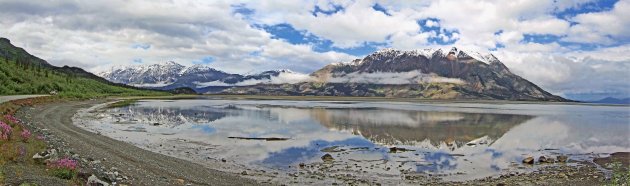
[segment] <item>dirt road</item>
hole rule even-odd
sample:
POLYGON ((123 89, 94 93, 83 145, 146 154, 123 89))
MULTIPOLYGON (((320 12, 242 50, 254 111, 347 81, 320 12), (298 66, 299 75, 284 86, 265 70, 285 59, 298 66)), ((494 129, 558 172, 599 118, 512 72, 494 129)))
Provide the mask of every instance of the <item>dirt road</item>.
POLYGON ((87 157, 99 160, 104 167, 110 168, 115 167, 122 174, 129 177, 129 179, 121 182, 136 185, 175 185, 179 184, 204 185, 260 185, 252 180, 240 177, 239 175, 227 173, 206 168, 200 165, 187 161, 147 151, 126 143, 119 141, 81 129, 72 124, 72 117, 79 109, 88 107, 98 102, 69 102, 39 105, 32 108, 26 108, 21 110, 18 114, 19 117, 31 122, 38 128, 45 129, 57 138, 66 143, 68 149, 72 149, 73 152, 81 155, 81 157, 87 157))
POLYGON ((24 99, 36 97, 49 96, 47 95, 13 95, 11 96, 0 96, 0 103, 6 102, 14 100, 24 99))

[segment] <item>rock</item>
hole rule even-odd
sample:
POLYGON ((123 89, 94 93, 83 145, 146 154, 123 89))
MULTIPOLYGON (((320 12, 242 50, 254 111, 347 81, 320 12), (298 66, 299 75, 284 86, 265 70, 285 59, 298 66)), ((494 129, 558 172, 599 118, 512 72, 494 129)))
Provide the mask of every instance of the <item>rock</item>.
POLYGON ((568 160, 568 156, 560 155, 559 156, 558 155, 556 159, 559 160, 557 161, 563 163, 567 161, 568 160))
POLYGON ((334 161, 334 158, 331 156, 333 155, 327 154, 324 155, 320 158, 325 162, 330 162, 334 161))
POLYGON ((185 184, 185 180, 183 179, 177 179, 174 181, 176 181, 178 185, 184 185, 185 184))
POLYGON ((90 175, 92 176, 88 177, 86 185, 91 186, 109 186, 109 183, 103 181, 99 179, 94 175, 90 175))
POLYGON ((305 167, 305 163, 300 163, 299 166, 300 168, 304 168, 305 167))
POLYGON ((565 174, 564 173, 560 173, 558 176, 561 178, 565 178, 565 179, 569 177, 565 174))
POLYGON ((245 171, 243 171, 242 170, 241 175, 247 175, 249 174, 245 171))
POLYGON ((156 126, 162 125, 159 123, 154 123, 151 125, 156 126))
POLYGON ((524 159, 523 160, 522 162, 526 164, 533 164, 534 162, 534 158, 530 156, 531 157, 528 157, 524 159))
POLYGON ((227 160, 223 158, 221 160, 222 162, 226 162, 227 160))
POLYGON ((413 151, 413 150, 402 148, 396 147, 392 147, 388 149, 391 150, 388 152, 393 153, 395 153, 401 151, 399 152, 409 151, 413 151))
POLYGON ((39 154, 39 153, 35 153, 37 154, 33 155, 32 159, 36 160, 34 161, 36 162, 42 164, 40 163, 44 163, 45 157, 39 154))
POLYGON ((539 162, 542 163, 547 163, 548 161, 548 159, 544 156, 540 156, 539 158, 539 162))

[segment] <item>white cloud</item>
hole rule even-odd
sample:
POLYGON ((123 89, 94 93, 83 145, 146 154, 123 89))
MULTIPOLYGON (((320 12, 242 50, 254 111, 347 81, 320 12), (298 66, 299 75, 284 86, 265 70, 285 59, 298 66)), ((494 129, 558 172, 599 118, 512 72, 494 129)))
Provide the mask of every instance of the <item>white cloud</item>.
POLYGON ((609 11, 580 14, 572 18, 572 21, 576 22, 577 24, 571 27, 568 37, 563 39, 565 41, 585 43, 594 43, 609 44, 613 43, 615 39, 619 39, 627 41, 630 40, 630 18, 630 0, 621 0, 615 4, 613 9, 609 11))
POLYGON ((91 71, 100 71, 115 65, 131 64, 136 58, 148 63, 155 63, 171 60, 188 65, 207 57, 212 57, 217 63, 210 66, 234 73, 289 67, 296 71, 309 72, 317 69, 320 65, 350 59, 351 55, 331 51, 323 53, 313 51, 310 47, 292 44, 272 38, 270 34, 252 26, 239 15, 232 12, 232 1, 178 1, 174 2, 160 1, 94 1, 86 2, 64 1, 43 5, 21 1, 2 1, 0 4, 2 36, 11 39, 13 43, 49 61, 55 65, 75 65, 91 71), (139 43, 150 45, 148 49, 135 49, 131 47, 139 43), (268 48, 294 52, 278 55, 280 51, 269 51, 268 48), (251 55, 262 52, 265 56, 251 55))
POLYGON ((344 76, 333 77, 328 80, 328 82, 335 83, 358 83, 381 84, 408 84, 429 83, 433 82, 448 83, 452 83, 459 84, 463 83, 462 79, 441 77, 433 74, 425 74, 418 70, 415 71, 403 72, 398 73, 394 72, 385 72, 363 73, 356 72, 342 75, 344 76))
POLYGON ((427 20, 425 24, 426 27, 439 27, 439 23, 436 21, 431 20, 427 20))
POLYGON ((599 51, 585 52, 553 53, 536 51, 528 52, 514 52, 507 50, 500 50, 494 53, 497 57, 505 63, 511 71, 535 83, 544 89, 560 95, 583 93, 597 93, 626 94, 630 93, 630 87, 628 83, 630 79, 628 72, 630 72, 630 56, 624 54, 625 51, 630 51, 630 46, 620 46, 599 51))
POLYGON ((201 88, 211 86, 246 86, 260 84, 283 84, 287 83, 291 84, 296 83, 314 81, 310 75, 306 74, 290 72, 281 72, 277 76, 273 76, 269 79, 262 79, 258 80, 254 79, 250 79, 232 84, 229 84, 221 81, 203 82, 196 82, 197 88, 201 88))

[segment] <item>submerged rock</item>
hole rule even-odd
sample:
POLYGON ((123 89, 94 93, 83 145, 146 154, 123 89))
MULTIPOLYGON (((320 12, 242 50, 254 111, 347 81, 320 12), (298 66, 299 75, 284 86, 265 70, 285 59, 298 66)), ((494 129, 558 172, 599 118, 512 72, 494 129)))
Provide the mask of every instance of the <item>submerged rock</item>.
POLYGON ((330 162, 334 161, 334 158, 331 156, 333 155, 327 154, 324 155, 320 158, 325 162, 330 162))
POLYGON ((389 147, 389 152, 392 153, 400 152, 411 151, 415 151, 413 150, 404 148, 396 147, 391 147, 390 149, 389 147))
POLYGON ((530 156, 531 157, 528 157, 524 159, 523 160, 522 162, 526 164, 533 164, 534 162, 534 158, 530 156))

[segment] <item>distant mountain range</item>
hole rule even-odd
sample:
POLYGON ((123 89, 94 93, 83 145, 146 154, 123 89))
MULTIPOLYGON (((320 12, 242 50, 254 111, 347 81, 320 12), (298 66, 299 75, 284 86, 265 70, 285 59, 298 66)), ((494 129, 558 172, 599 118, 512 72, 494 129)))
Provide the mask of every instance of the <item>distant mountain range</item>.
POLYGON ((289 70, 273 70, 267 71, 257 74, 249 75, 231 74, 202 65, 186 66, 170 61, 164 63, 145 65, 139 65, 118 67, 114 67, 109 70, 97 73, 100 76, 116 83, 121 83, 139 87, 159 89, 171 89, 183 87, 188 87, 200 92, 207 92, 212 89, 223 90, 219 87, 246 86, 261 83, 271 83, 274 79, 282 74, 298 74, 289 70))
POLYGON ((618 98, 607 97, 600 100, 595 101, 591 101, 591 103, 595 103, 610 104, 630 104, 630 98, 618 99, 620 98, 618 98))
POLYGON ((451 48, 450 50, 434 49, 411 50, 407 51, 391 49, 382 49, 361 59, 328 65, 308 75, 296 73, 288 70, 274 70, 252 75, 243 75, 226 73, 203 65, 196 65, 188 67, 172 62, 149 65, 141 65, 115 68, 97 74, 113 82, 159 89, 170 89, 180 87, 190 87, 201 93, 268 95, 306 95, 329 96, 362 96, 407 97, 433 99, 483 99, 549 101, 569 101, 561 97, 553 95, 521 77, 510 72, 508 68, 493 55, 451 48))

